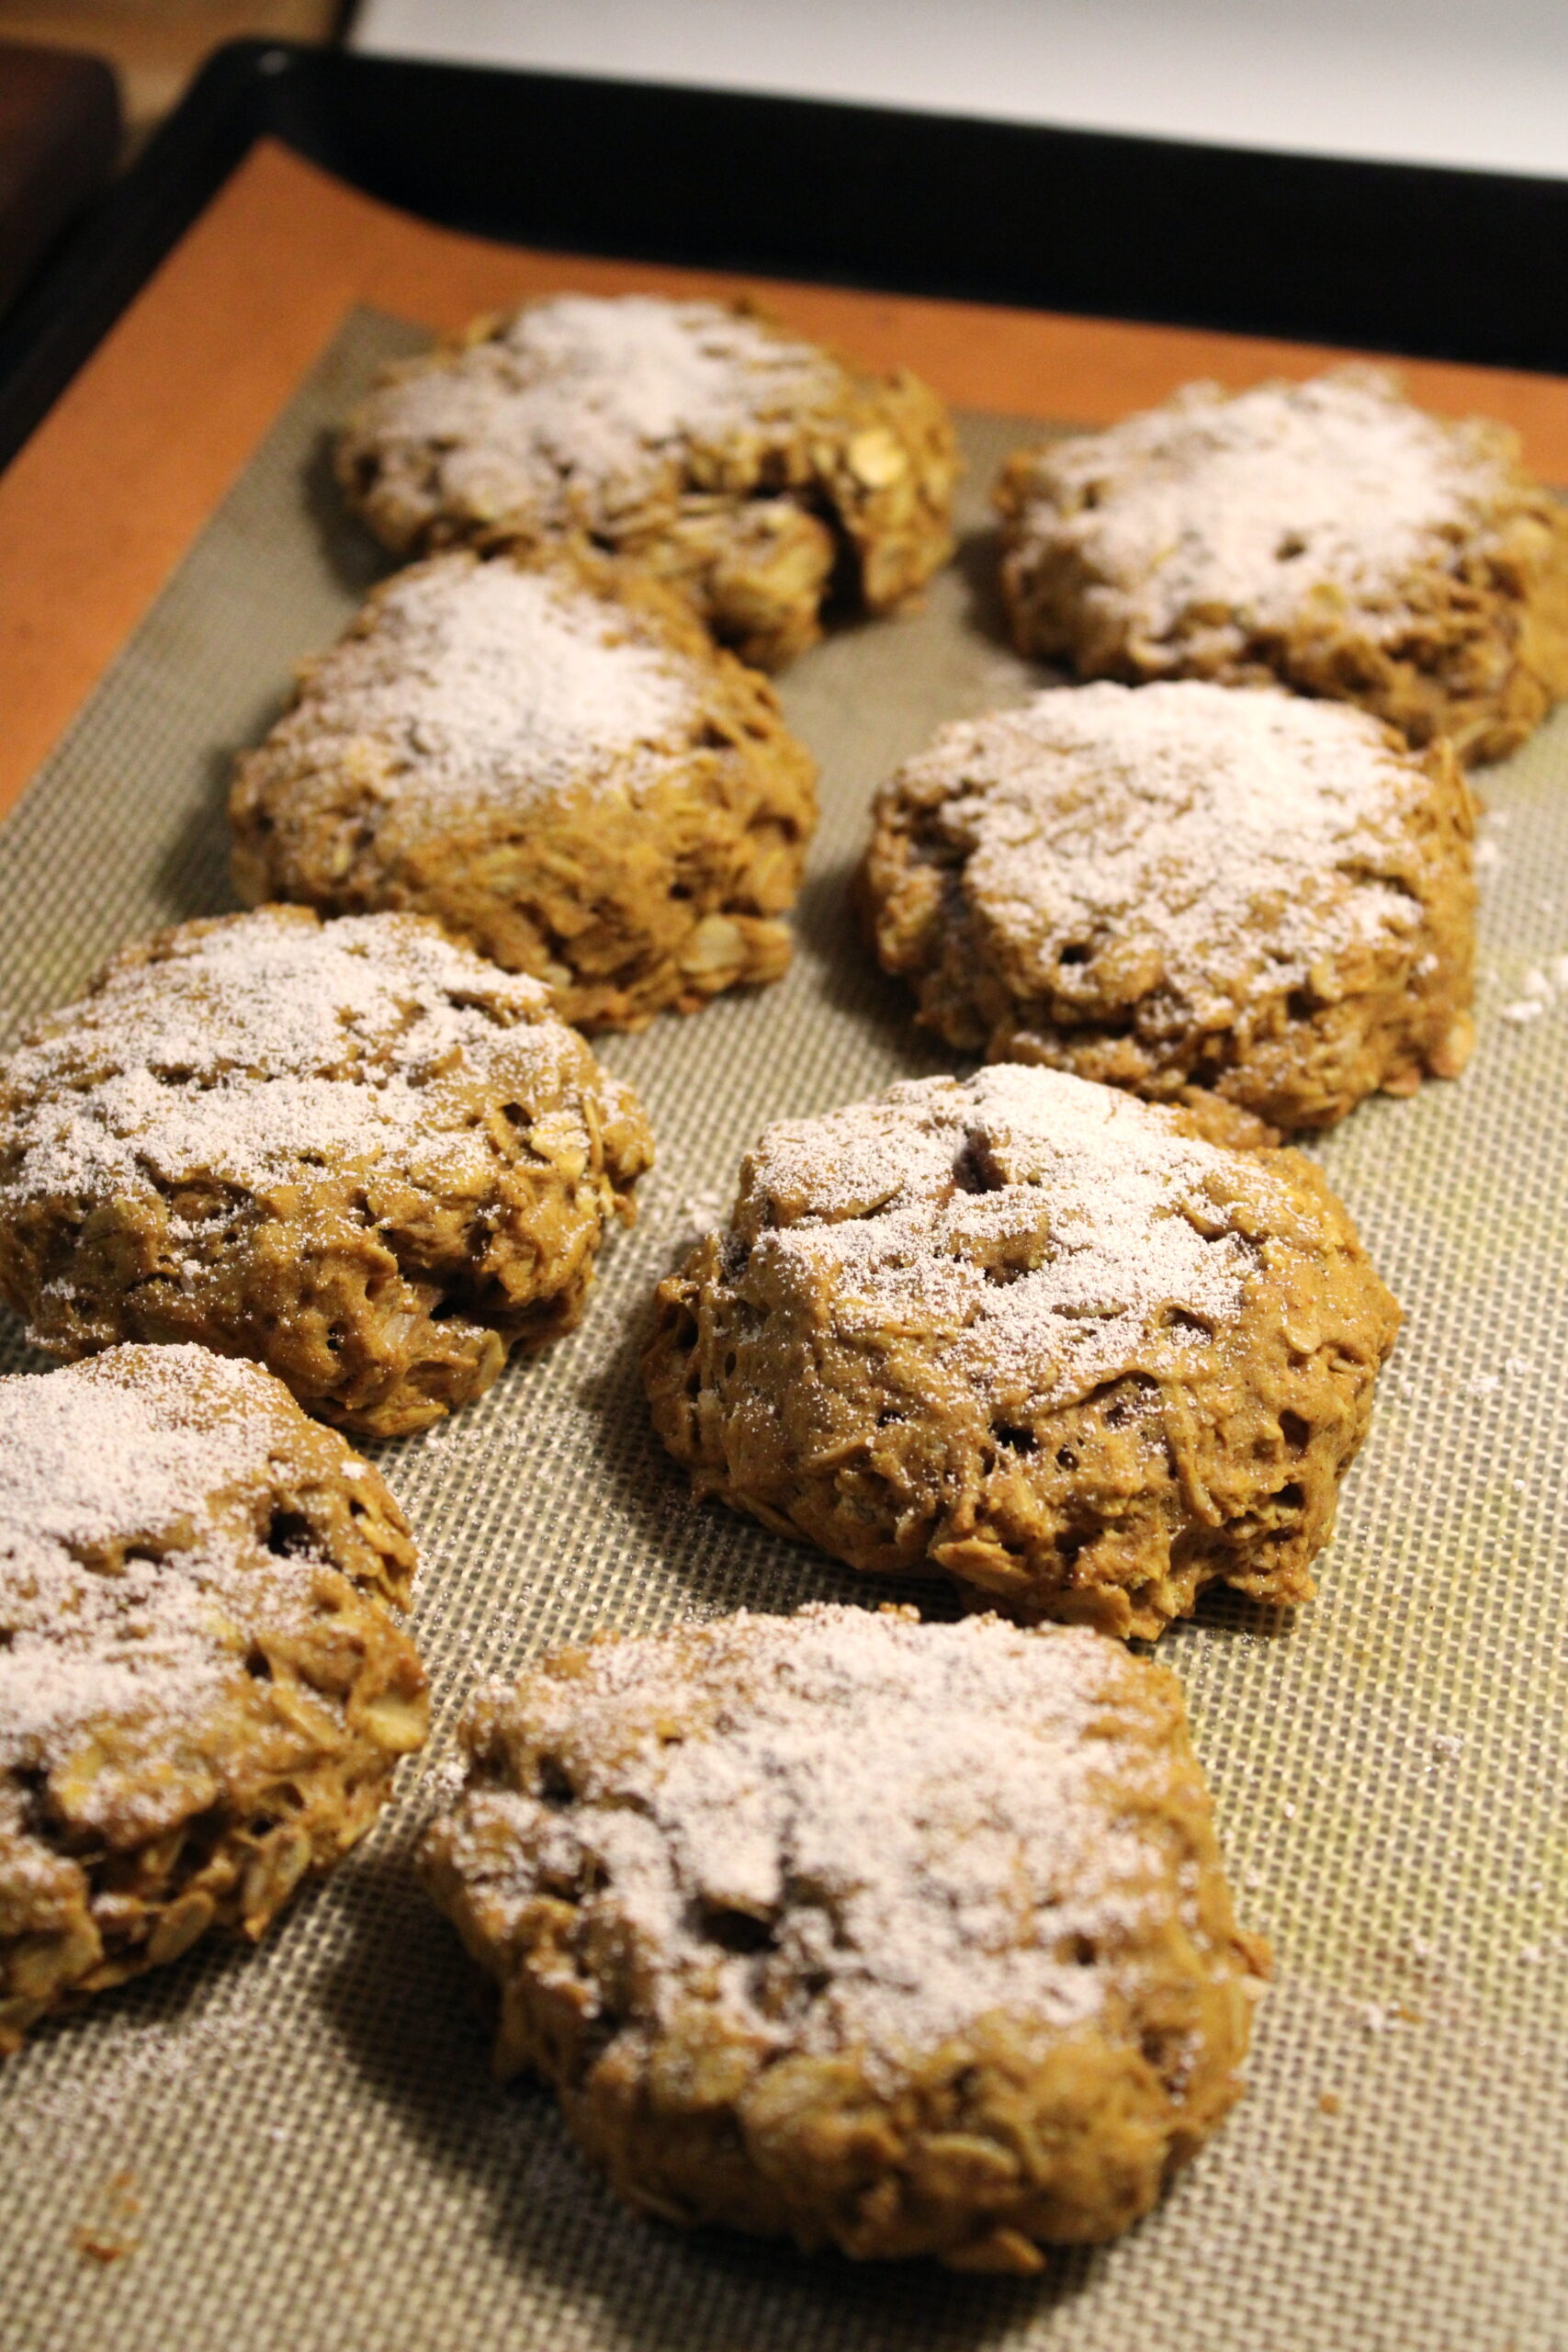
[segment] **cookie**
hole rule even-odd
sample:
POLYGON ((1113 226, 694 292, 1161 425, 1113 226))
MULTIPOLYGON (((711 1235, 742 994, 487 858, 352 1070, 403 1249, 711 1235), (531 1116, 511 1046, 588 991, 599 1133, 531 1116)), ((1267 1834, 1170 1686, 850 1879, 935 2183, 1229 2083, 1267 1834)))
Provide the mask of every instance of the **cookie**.
POLYGON ((1101 433, 1075 436, 1014 456, 997 491, 1004 523, 1003 582, 1018 648, 1094 678, 1262 680, 1359 705, 1422 745, 1445 734, 1466 761, 1497 759, 1522 743, 1568 686, 1568 508, 1521 469, 1517 435, 1492 423, 1439 421, 1404 401, 1393 377, 1353 367, 1300 383, 1269 382, 1235 396, 1203 382, 1101 433))
POLYGON ((826 1116, 773 1125, 746 1159, 729 1228, 707 1235, 660 1288, 643 1372, 657 1431, 696 1487, 868 1573, 940 1573, 1021 1620, 1080 1620, 1112 1634, 1155 1637, 1214 1579, 1276 1605, 1311 1598, 1309 1564, 1331 1533, 1339 1485, 1368 1429, 1374 1377, 1393 1345, 1399 1313, 1319 1169, 1293 1151, 1232 1148, 1218 1136, 1257 1136, 1258 1125, 1214 1099, 1192 1107, 1161 1107, 1045 1068, 997 1063, 968 1080, 917 1080, 826 1116))
POLYGON ((548 564, 457 550, 400 572, 375 594, 339 645, 304 670, 293 707, 239 766, 231 796, 234 886, 243 900, 299 899, 333 914, 388 909, 426 912, 466 945, 548 983, 563 1018, 590 1025, 641 1026, 665 1006, 693 1011, 723 988, 779 978, 790 960, 790 933, 782 917, 795 899, 816 814, 814 762, 786 730, 769 683, 715 648, 685 603, 630 564, 561 553, 548 564))
POLYGON ((747 307, 637 295, 611 299, 562 294, 476 321, 455 344, 390 369, 350 420, 338 448, 338 477, 350 502, 381 540, 400 557, 451 544, 537 543, 580 533, 608 550, 635 556, 685 593, 716 633, 765 668, 785 662, 818 637, 824 597, 841 585, 870 613, 892 611, 920 587, 952 550, 951 496, 959 463, 951 421, 938 398, 906 369, 880 378, 795 337, 747 307))
POLYGON ((1112 683, 1042 693, 1021 707, 947 728, 880 793, 864 881, 881 963, 914 986, 922 1021, 954 1046, 998 1060, 1036 1061, 1160 1099, 1209 1089, 1279 1129, 1328 1126, 1374 1090, 1410 1094, 1427 1074, 1456 1077, 1469 1060, 1474 933, 1472 799, 1450 746, 1440 740, 1418 755, 1392 729, 1356 708, 1279 693, 1186 681, 1132 689, 1112 683))
POLYGON ((264 1362, 320 1417, 378 1436, 415 1430, 484 1392, 515 1344, 537 1345, 578 1320, 608 1217, 631 1218, 630 1187, 651 1160, 651 1137, 634 1097, 552 1013, 547 990, 451 944, 422 919, 383 913, 323 926, 310 910, 280 907, 171 929, 113 957, 81 1000, 38 1021, 0 1065, 0 1289, 50 1352, 74 1359, 122 1340, 191 1340, 264 1362))
POLYGON ((403 1514, 376 1470, 301 1412, 279 1383, 257 1367, 197 1348, 127 1346, 67 1370, 0 1379, 0 2055, 42 2017, 179 1956, 212 1928, 258 1939, 306 1875, 327 1871, 365 1833, 388 1798, 399 1758, 423 1745, 428 1712, 424 1670, 389 1606, 406 1603, 417 1557, 403 1514))
POLYGON ((558 2090, 570 2132, 631 2205, 670 2222, 725 2224, 866 2259, 927 2255, 963 2269, 1037 2271, 1043 2245, 1108 2239, 1138 2219, 1233 2105, 1268 1948, 1236 1928, 1177 1679, 1084 1628, 1017 1629, 991 1617, 921 1625, 913 1612, 815 1607, 792 1619, 741 1615, 644 1640, 598 1640, 479 1695, 462 1724, 469 1781, 456 1810, 426 1833, 421 1864, 429 1888, 499 1989, 498 2070, 534 2069, 558 2090))

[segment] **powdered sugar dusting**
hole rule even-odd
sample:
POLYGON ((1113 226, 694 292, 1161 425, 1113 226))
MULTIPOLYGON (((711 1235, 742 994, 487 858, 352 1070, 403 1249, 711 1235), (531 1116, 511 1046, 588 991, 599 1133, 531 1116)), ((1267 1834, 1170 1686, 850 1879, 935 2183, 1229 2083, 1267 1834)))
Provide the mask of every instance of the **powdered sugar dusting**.
POLYGON ((1312 591, 1330 582, 1354 604, 1363 628, 1398 626, 1402 590, 1417 565, 1450 561, 1455 544, 1483 528, 1505 480, 1495 450, 1477 428, 1441 422, 1404 402, 1391 380, 1370 369, 1342 369, 1301 384, 1266 383, 1232 399, 1212 384, 1190 385, 1167 403, 1094 435, 1073 436, 1040 455, 1040 497, 1022 520, 1022 545, 1072 550, 1091 578, 1088 599, 1125 616, 1134 637, 1158 642, 1182 625, 1246 633, 1287 622, 1312 591))
POLYGON ((1198 1015, 1227 1019, 1238 971, 1265 965, 1269 988, 1293 987, 1323 956, 1412 934, 1421 921, 1420 905, 1387 876, 1408 862, 1408 809, 1428 788, 1416 761, 1389 749, 1379 723, 1351 707, 1192 681, 1133 689, 1108 684, 1040 694, 1022 707, 949 729, 904 773, 912 788, 941 787, 942 832, 967 850, 964 893, 983 922, 1028 956, 1055 991, 1105 993, 1123 973, 1134 994, 1179 994, 1198 1015))
MULTIPOLYGON (((45 2048, 27 2049, 7 2062, 6 2136, 29 2150, 29 2161, 59 2170, 89 2165, 101 2174, 107 2149, 145 2144, 153 2132, 175 2111, 187 2117, 197 2101, 211 2099, 214 2111, 236 2104, 244 2093, 276 2082, 280 2027, 264 1960, 248 1956, 245 1964, 217 1973, 198 1987, 186 1984, 179 2006, 167 2017, 122 2011, 112 2022, 100 2014, 89 2058, 74 2034, 69 2064, 51 2067, 45 2048)), ((289 2134, 275 2125, 267 2136, 281 2140, 289 2134)))
POLYGON ((1134 1826, 1139 1798, 1157 1789, 1168 1762, 1127 1735, 1136 1678, 1150 1671, 1089 1631, 1056 1628, 1033 1635, 984 1618, 947 1626, 824 1604, 787 1620, 737 1615, 698 1632, 592 1648, 580 1678, 530 1677, 520 1705, 532 1745, 560 1757, 578 1796, 557 1813, 535 1797, 479 1788, 467 1802, 476 1820, 511 1822, 531 1855, 502 1896, 521 1907, 539 1883, 588 1885, 584 1923, 594 1940, 634 1939, 653 2018, 668 2026, 697 1989, 766 2045, 828 2054, 850 2047, 891 2061, 931 2049, 997 2008, 1061 2029, 1093 2016, 1164 1886, 1156 1845, 1134 1826), (757 1927, 738 1952, 725 1925, 757 1927))
POLYGON ((267 1577, 243 1564, 241 1523, 225 1524, 208 1499, 224 1488, 267 1479, 270 1456, 280 1442, 276 1384, 256 1367, 183 1346, 122 1349, 66 1371, 0 1380, 0 1770, 59 1764, 89 1724, 108 1717, 171 1723, 209 1704, 236 1669, 235 1607, 251 1621, 276 1578, 303 1584, 309 1571, 267 1556, 267 1577))
POLYGON ((615 777, 625 786, 657 775, 687 747, 697 718, 694 680, 677 655, 637 639, 631 616, 563 575, 527 571, 502 558, 485 563, 458 552, 412 569, 384 591, 368 630, 349 636, 318 664, 299 705, 274 729, 271 744, 305 752, 314 767, 361 762, 367 744, 389 764, 372 786, 378 797, 423 807, 503 800, 509 805, 615 777))
POLYGON ((951 1370, 1005 1406, 1046 1409, 1083 1398, 1108 1377, 1186 1369, 1239 1320, 1256 1253, 1245 1227, 1284 1198, 1263 1160, 1181 1136, 1168 1113, 1063 1072, 997 1063, 964 1083, 942 1078, 900 1084, 883 1096, 823 1117, 772 1126, 748 1161, 736 1223, 737 1243, 764 1267, 782 1258, 793 1285, 827 1283, 834 1331, 852 1342, 910 1326, 942 1347, 951 1370))
POLYGON ((357 421, 360 437, 379 451, 412 442, 432 451, 445 492, 475 514, 535 511, 545 521, 610 522, 655 485, 670 458, 692 444, 711 447, 741 432, 767 433, 770 423, 785 419, 794 430, 801 406, 831 397, 839 374, 814 348, 770 331, 755 319, 707 302, 671 302, 643 294, 609 299, 570 294, 522 307, 498 336, 477 343, 440 366, 413 372, 375 393, 357 421))
POLYGON ((441 1080, 505 1041, 507 1055, 548 1067, 566 1034, 548 1015, 548 993, 532 980, 503 975, 414 919, 378 914, 321 925, 292 910, 265 908, 204 930, 189 926, 159 961, 114 966, 96 992, 41 1023, 33 1038, 0 1063, 0 1084, 12 1104, 0 1128, 0 1199, 21 1200, 49 1193, 86 1197, 174 1187, 198 1176, 253 1189, 355 1160, 439 1159, 449 1182, 486 1168, 483 1135, 473 1129, 438 1131, 441 1080))

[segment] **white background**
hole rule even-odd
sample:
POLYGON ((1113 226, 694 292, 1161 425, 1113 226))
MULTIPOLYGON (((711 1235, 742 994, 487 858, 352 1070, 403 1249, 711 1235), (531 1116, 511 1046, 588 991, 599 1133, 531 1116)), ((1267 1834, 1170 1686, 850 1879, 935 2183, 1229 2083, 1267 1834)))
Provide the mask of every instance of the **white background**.
POLYGON ((359 49, 632 78, 871 101, 924 109, 1325 153, 1434 162, 1568 176, 1568 0, 363 0, 353 40, 359 49))

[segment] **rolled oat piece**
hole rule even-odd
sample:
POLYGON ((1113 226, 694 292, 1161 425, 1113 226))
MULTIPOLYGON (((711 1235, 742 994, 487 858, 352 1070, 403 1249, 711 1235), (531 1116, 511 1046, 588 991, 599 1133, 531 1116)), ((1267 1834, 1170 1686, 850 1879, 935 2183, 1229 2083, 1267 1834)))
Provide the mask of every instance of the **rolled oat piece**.
POLYGON ((400 572, 375 593, 339 644, 303 670, 293 707, 239 763, 231 800, 235 890, 245 902, 288 899, 335 915, 391 909, 429 914, 463 944, 548 984, 563 1019, 588 1026, 643 1027, 661 1008, 694 1011, 725 988, 780 978, 792 953, 788 922, 817 814, 813 759, 787 731, 770 684, 714 646, 684 601, 633 564, 556 549, 547 560, 455 550, 400 572))
POLYGON ((429 1713, 424 1672, 393 1611, 406 1603, 417 1558, 404 1517, 380 1476, 335 1434, 307 1419, 280 1383, 257 1367, 192 1346, 129 1346, 60 1372, 0 1379, 0 2056, 43 2017, 178 1957, 211 1928, 259 1939, 305 1876, 328 1871, 369 1826, 389 1796, 399 1758, 423 1745, 429 1713))
POLYGON ((651 1161, 651 1136, 634 1096, 552 1012, 546 990, 450 944, 425 920, 382 913, 324 925, 306 909, 266 907, 249 914, 186 923, 119 952, 78 1001, 38 1021, 0 1064, 0 1291, 50 1352, 74 1359, 123 1340, 192 1341, 265 1363, 319 1417, 377 1436, 416 1430, 484 1392, 514 1345, 537 1346, 579 1320, 608 1220, 632 1221, 631 1187, 651 1161))
POLYGON ((1520 745, 1568 688, 1568 507, 1520 468, 1517 435, 1497 424, 1438 420, 1404 400, 1396 377, 1355 366, 1299 383, 1269 381, 1235 395, 1200 382, 1100 433, 1070 436, 1013 457, 997 489, 1004 532, 1003 586, 1020 650, 1069 665, 1081 678, 1276 680, 1297 691, 1357 703, 1421 745, 1446 735, 1465 762, 1498 759, 1520 745))
POLYGON ((959 461, 951 421, 940 399, 906 369, 880 378, 792 334, 749 307, 635 295, 608 299, 566 293, 475 321, 452 345, 391 368, 350 419, 337 451, 338 477, 351 504, 400 557, 457 543, 536 545, 580 534, 608 551, 634 556, 682 592, 717 635, 762 667, 778 667, 818 636, 823 599, 841 583, 869 613, 891 612, 915 594, 952 550, 951 498, 959 461))
POLYGON ((1425 1076, 1457 1077, 1471 1057, 1474 944, 1473 805, 1451 749, 1441 738, 1419 754, 1376 718, 1343 705, 1191 680, 1131 689, 1112 683, 1042 693, 1021 707, 949 727, 892 778, 879 797, 864 880, 880 961, 916 989, 921 1021, 954 1046, 998 1060, 1038 1062, 1167 1101, 1207 1089, 1280 1130, 1329 1126, 1373 1091, 1413 1094, 1425 1076))
POLYGON ((1331 1534, 1340 1483, 1367 1431, 1376 1375, 1393 1346, 1399 1312, 1317 1166, 1294 1151, 1258 1147, 1258 1124, 1214 1099, 1166 1108, 1045 1068, 996 1063, 965 1082, 944 1078, 901 1083, 869 1102, 769 1127, 744 1162, 734 1213, 660 1285, 643 1370, 656 1430, 695 1487, 869 1574, 945 1574, 971 1599, 1020 1618, 1081 1621, 1111 1634, 1155 1638, 1215 1580, 1267 1603, 1292 1605, 1313 1597, 1310 1564, 1331 1534))
POLYGON ((463 1721, 468 1789, 423 1845, 424 1881, 500 1993, 497 2070, 532 2069, 557 2089, 570 2132, 633 2207, 672 2222, 722 2224, 869 2259, 931 2255, 958 2269, 1034 2272, 1044 2245, 1103 2241, 1136 2222, 1233 2105, 1269 1950, 1236 1926, 1176 1678, 1084 1628, 1017 1629, 990 1617, 922 1625, 914 1611, 814 1607, 791 1619, 740 1615, 640 1640, 599 1639, 478 1695, 463 1721))

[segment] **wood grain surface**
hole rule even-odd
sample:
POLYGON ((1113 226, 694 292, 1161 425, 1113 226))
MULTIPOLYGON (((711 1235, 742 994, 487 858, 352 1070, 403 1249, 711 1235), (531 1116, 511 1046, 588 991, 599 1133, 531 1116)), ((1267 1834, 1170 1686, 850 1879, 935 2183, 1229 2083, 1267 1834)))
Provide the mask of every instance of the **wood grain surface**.
MULTIPOLYGON (((1161 399, 1179 381, 1204 375, 1238 387, 1268 374, 1308 375, 1337 356, 1320 346, 761 280, 516 249, 430 227, 347 187, 278 145, 264 141, 227 184, 68 390, 0 483, 0 811, 11 805, 149 605, 349 307, 367 302, 445 330, 485 308, 556 288, 759 293, 779 315, 807 334, 837 343, 874 368, 908 363, 955 403, 1007 413, 1101 423, 1161 399)), ((1517 372, 1414 361, 1402 366, 1411 393, 1437 412, 1499 416, 1522 433, 1528 462, 1550 480, 1568 481, 1568 380, 1517 372)))
POLYGON ((220 45, 244 38, 320 42, 330 39, 343 12, 339 0, 0 0, 0 31, 12 40, 39 42, 93 53, 112 64, 119 80, 130 145, 136 146, 173 107, 208 56, 220 45))

